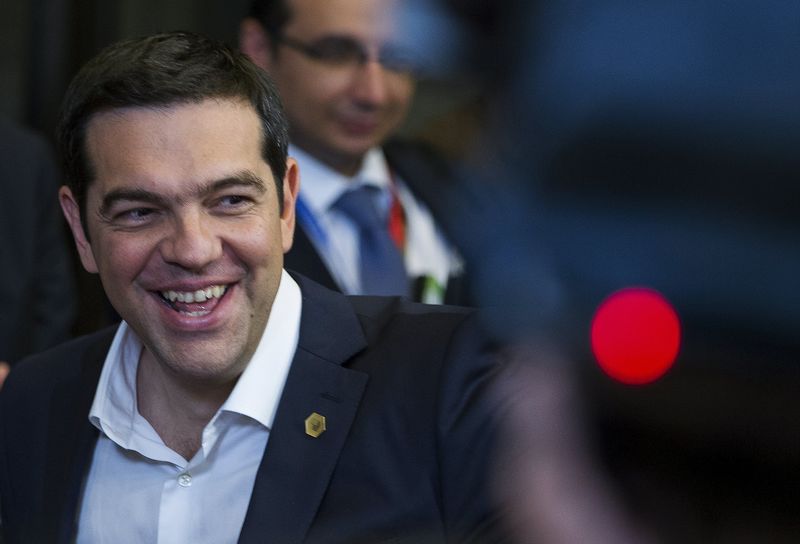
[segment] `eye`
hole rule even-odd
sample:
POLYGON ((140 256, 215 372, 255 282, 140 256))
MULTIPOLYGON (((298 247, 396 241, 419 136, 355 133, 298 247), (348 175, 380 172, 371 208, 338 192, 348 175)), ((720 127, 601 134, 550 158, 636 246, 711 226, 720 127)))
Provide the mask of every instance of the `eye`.
POLYGON ((235 206, 239 205, 243 203, 247 200, 246 197, 239 195, 228 195, 220 198, 219 203, 225 206, 235 206))
POLYGON ((358 43, 353 40, 344 38, 325 38, 309 45, 307 48, 309 55, 321 61, 332 64, 348 64, 361 62, 366 56, 364 50, 358 43))
POLYGON ((156 209, 150 208, 139 207, 125 210, 116 213, 113 217, 114 222, 122 224, 138 224, 143 223, 151 219, 156 212, 156 209))
POLYGON ((236 194, 226 195, 221 196, 214 201, 212 205, 213 208, 222 213, 235 213, 244 211, 250 208, 254 202, 252 198, 248 196, 236 194))

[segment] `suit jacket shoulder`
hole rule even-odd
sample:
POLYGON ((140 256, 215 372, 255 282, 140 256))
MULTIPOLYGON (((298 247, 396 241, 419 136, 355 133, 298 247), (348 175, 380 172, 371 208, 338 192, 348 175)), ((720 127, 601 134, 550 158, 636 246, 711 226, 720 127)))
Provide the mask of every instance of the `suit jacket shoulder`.
POLYGON ((440 222, 442 217, 447 218, 447 196, 450 191, 456 190, 458 180, 455 171, 454 165, 429 146, 420 143, 401 140, 392 140, 385 145, 383 149, 390 167, 397 172, 406 183, 414 194, 418 198, 430 208, 435 218, 440 222))
POLYGON ((104 360, 115 332, 113 327, 69 342, 28 358, 16 365, 0 391, 0 513, 6 542, 67 542, 73 529, 75 509, 93 443, 98 433, 88 421, 88 415, 104 360))
POLYGON ((0 119, 0 209, 0 261, 5 265, 0 268, 0 299, 3 303, 3 309, 0 313, 0 361, 15 362, 26 355, 43 350, 67 339, 76 307, 72 262, 57 196, 59 176, 49 147, 44 139, 35 133, 0 119))
POLYGON ((475 312, 461 308, 415 304, 398 298, 368 297, 344 297, 299 278, 304 298, 301 338, 257 480, 240 542, 278 541, 283 542, 355 543, 388 540, 395 542, 495 542, 500 521, 489 500, 489 476, 495 448, 497 406, 490 388, 499 367, 486 350, 475 312), (303 432, 303 419, 313 412, 326 416, 328 429, 318 438, 310 438, 303 432))

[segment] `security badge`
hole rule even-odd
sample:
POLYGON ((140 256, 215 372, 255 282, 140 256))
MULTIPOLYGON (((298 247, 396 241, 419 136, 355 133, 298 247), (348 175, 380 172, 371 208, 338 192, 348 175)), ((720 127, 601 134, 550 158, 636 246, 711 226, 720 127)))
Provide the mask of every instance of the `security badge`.
POLYGON ((326 429, 326 417, 315 412, 314 412, 305 419, 305 434, 314 438, 318 438, 326 429))

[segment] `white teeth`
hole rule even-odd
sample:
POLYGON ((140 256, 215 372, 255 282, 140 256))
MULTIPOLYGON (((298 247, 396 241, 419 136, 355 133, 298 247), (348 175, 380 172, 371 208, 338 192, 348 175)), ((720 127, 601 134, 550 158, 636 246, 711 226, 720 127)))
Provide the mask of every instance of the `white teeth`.
POLYGON ((181 292, 175 291, 162 291, 161 296, 168 301, 173 302, 177 301, 186 303, 201 302, 214 298, 219 298, 227 291, 227 286, 223 285, 215 285, 194 291, 181 292))

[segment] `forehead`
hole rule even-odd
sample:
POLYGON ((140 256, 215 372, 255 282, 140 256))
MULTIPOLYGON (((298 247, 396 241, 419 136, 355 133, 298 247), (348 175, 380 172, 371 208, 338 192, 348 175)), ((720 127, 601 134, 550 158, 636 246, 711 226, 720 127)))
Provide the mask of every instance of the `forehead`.
POLYGON ((95 114, 88 123, 86 133, 86 150, 94 175, 93 187, 100 186, 101 192, 111 186, 145 184, 152 190, 171 185, 175 188, 187 180, 197 183, 221 178, 233 171, 248 170, 268 170, 261 152, 262 133, 260 119, 251 105, 243 101, 223 99, 210 99, 205 101, 154 108, 148 107, 119 108, 95 114))
POLYGON ((289 0, 292 15, 286 28, 287 31, 302 37, 311 39, 331 34, 352 36, 365 41, 387 39, 393 33, 393 11, 396 0, 289 0))

